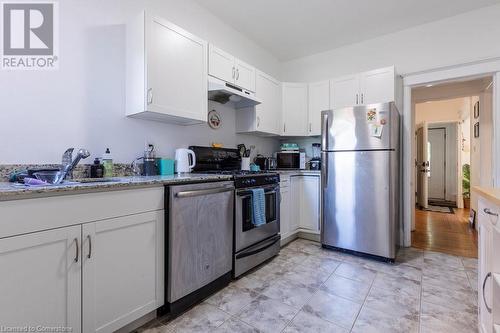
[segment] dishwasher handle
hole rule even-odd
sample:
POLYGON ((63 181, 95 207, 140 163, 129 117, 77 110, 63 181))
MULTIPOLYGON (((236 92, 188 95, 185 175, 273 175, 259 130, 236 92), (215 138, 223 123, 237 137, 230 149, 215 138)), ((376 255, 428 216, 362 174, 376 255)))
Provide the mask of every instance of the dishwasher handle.
POLYGON ((175 194, 176 199, 177 198, 186 198, 199 196, 215 194, 232 191, 234 191, 234 187, 219 187, 221 188, 216 188, 206 189, 196 190, 182 191, 175 194))

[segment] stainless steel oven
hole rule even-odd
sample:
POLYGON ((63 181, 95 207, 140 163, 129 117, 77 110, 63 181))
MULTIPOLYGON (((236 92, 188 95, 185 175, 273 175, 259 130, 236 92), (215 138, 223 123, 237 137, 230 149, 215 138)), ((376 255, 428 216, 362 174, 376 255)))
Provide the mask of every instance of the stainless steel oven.
POLYGON ((234 276, 237 277, 248 270, 275 255, 279 252, 280 244, 280 238, 279 233, 280 229, 279 196, 279 184, 260 185, 259 188, 263 188, 265 193, 266 223, 256 227, 252 222, 252 195, 249 188, 241 188, 236 190, 235 203, 235 259, 234 276))

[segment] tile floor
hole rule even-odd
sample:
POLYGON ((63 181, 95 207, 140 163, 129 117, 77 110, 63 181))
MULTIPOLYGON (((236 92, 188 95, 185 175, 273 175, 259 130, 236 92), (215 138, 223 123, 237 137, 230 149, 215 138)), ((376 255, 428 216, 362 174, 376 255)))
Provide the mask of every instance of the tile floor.
POLYGON ((172 321, 160 318, 152 321, 137 331, 143 333, 196 332, 362 332, 477 332, 477 260, 411 248, 399 250, 397 264, 391 265, 322 249, 318 243, 298 239, 283 248, 276 258, 232 283, 221 291, 172 321))

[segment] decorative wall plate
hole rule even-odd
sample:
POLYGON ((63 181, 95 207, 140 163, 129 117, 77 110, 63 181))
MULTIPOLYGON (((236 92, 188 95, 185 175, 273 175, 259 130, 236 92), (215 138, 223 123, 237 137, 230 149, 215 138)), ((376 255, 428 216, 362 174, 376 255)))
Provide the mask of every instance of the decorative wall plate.
POLYGON ((208 122, 209 126, 213 129, 219 129, 221 126, 222 120, 220 114, 215 110, 211 110, 208 114, 208 122))

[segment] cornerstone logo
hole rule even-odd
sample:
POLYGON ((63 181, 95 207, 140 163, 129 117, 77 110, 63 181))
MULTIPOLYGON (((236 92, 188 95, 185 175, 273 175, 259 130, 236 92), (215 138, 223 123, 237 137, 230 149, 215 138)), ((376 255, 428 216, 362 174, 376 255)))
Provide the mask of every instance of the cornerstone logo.
POLYGON ((13 2, 1 2, 2 38, 1 68, 8 70, 50 70, 58 68, 58 13, 57 2, 49 1, 32 2, 24 1, 17 1, 13 2))

